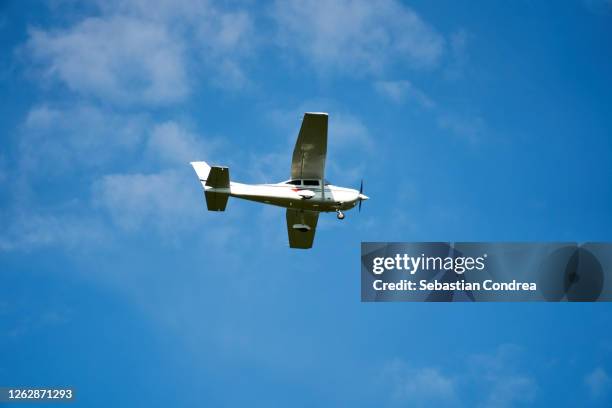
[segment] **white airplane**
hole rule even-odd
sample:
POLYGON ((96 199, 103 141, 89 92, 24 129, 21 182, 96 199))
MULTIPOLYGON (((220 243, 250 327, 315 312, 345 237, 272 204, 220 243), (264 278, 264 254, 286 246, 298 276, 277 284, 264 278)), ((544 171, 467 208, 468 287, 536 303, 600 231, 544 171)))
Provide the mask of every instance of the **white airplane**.
POLYGON ((363 181, 359 190, 335 186, 325 180, 324 173, 327 145, 328 113, 305 113, 293 154, 290 179, 276 184, 261 184, 251 185, 230 181, 228 166, 211 166, 202 161, 191 163, 203 187, 208 210, 213 211, 224 211, 230 196, 287 208, 286 217, 290 248, 312 248, 319 212, 336 212, 338 219, 342 220, 345 216, 343 212, 359 205, 360 211, 362 201, 370 198, 363 194, 363 181))

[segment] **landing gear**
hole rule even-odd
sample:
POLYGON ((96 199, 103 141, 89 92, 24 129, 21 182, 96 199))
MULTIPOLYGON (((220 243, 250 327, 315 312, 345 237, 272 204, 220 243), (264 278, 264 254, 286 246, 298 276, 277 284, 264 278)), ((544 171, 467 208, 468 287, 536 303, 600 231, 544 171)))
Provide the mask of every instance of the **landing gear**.
POLYGON ((338 210, 337 211, 337 217, 339 220, 343 220, 345 217, 344 213, 342 211, 338 210))

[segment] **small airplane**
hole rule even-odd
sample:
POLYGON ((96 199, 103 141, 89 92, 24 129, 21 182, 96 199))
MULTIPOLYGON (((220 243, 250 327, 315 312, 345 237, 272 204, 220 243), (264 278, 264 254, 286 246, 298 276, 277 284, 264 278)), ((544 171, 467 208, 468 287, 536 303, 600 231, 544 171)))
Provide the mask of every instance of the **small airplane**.
POLYGON ((190 162, 194 169, 203 187, 208 211, 225 211, 229 196, 287 208, 286 218, 290 248, 312 248, 319 212, 336 212, 339 220, 345 219, 344 211, 351 209, 358 205, 360 211, 362 202, 370 198, 363 194, 363 180, 359 190, 331 185, 324 177, 324 172, 327 148, 328 113, 306 112, 304 116, 293 153, 290 179, 276 184, 261 184, 251 185, 230 181, 229 168, 222 166, 210 166, 205 161, 190 162))

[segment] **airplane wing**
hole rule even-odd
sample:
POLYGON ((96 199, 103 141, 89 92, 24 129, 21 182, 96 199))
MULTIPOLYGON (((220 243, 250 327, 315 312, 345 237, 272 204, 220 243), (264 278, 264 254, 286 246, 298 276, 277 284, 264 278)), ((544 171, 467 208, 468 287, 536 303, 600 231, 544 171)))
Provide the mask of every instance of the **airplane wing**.
POLYGON ((311 248, 314 240, 315 232, 319 214, 319 212, 314 211, 290 209, 288 207, 286 214, 287 225, 290 247, 306 249, 311 248))
POLYGON ((291 179, 323 179, 327 147, 328 113, 305 113, 297 141, 293 153, 291 171, 291 179))

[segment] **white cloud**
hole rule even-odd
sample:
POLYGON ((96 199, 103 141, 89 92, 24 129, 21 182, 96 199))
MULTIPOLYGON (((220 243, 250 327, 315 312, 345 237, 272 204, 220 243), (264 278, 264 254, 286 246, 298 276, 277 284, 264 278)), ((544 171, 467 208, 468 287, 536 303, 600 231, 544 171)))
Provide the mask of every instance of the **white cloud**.
POLYGON ((34 59, 44 67, 47 75, 59 79, 75 92, 119 104, 146 103, 157 104, 170 103, 182 100, 190 92, 181 42, 171 36, 165 26, 134 18, 119 16, 87 18, 67 30, 45 31, 38 29, 31 29, 27 47, 34 59))
POLYGON ((109 230, 91 208, 87 192, 79 193, 79 186, 88 188, 92 178, 105 165, 122 161, 137 151, 146 132, 147 119, 139 115, 121 115, 87 105, 75 106, 69 108, 40 105, 32 108, 19 128, 15 164, 5 182, 10 199, 0 220, 0 250, 6 251, 19 250, 28 250, 40 247, 59 246, 66 248, 84 248, 93 242, 99 243, 108 236, 109 230))
POLYGON ((612 388, 612 379, 608 373, 601 367, 597 367, 585 377, 584 381, 589 391, 592 398, 600 398, 608 394, 612 388))
POLYGON ((123 106, 138 104, 160 105, 180 102, 190 95, 195 81, 204 81, 231 90, 241 89, 249 85, 250 81, 244 69, 244 59, 250 55, 257 38, 251 16, 244 10, 227 10, 216 3, 208 1, 158 1, 153 7, 149 2, 137 0, 98 1, 99 14, 82 19, 69 28, 52 30, 30 29, 30 36, 25 48, 49 79, 57 79, 79 94, 123 106))
POLYGON ((438 126, 442 129, 447 130, 467 140, 472 143, 474 143, 480 140, 486 130, 486 125, 484 119, 478 115, 475 116, 452 113, 444 113, 439 115, 438 120, 438 126))
POLYGON ((87 105, 65 108, 41 105, 30 110, 21 128, 20 137, 20 166, 22 171, 44 177, 56 176, 76 167, 91 168, 105 164, 123 154, 134 151, 142 140, 147 126, 147 119, 139 115, 121 115, 87 105))
POLYGON ((451 60, 445 70, 446 77, 450 79, 458 79, 462 76, 468 61, 467 45, 470 36, 465 29, 460 29, 452 34, 450 37, 450 53, 451 60))
POLYGON ((534 400, 536 392, 536 386, 535 382, 531 377, 518 375, 503 376, 493 381, 492 386, 486 399, 481 406, 486 407, 498 407, 496 408, 512 407, 521 403, 528 403, 534 400))
POLYGON ((1 221, 0 250, 14 250, 56 245, 71 247, 112 232, 110 228, 101 228, 99 209, 110 216, 115 226, 124 231, 151 230, 166 238, 174 238, 178 232, 191 230, 198 225, 205 205, 201 189, 188 161, 208 158, 209 153, 220 146, 221 142, 215 139, 204 139, 175 121, 152 124, 148 118, 130 114, 118 114, 86 105, 76 108, 60 108, 43 105, 31 109, 21 127, 19 157, 19 170, 6 188, 12 189, 12 214, 1 221), (35 187, 36 179, 59 181, 64 175, 70 175, 72 183, 87 183, 80 187, 87 187, 85 200, 72 197, 41 197, 35 187), (102 168, 111 164, 115 167, 146 169, 157 169, 148 173, 139 172, 98 175, 102 168), (74 177, 76 173, 93 177, 74 177), (37 209, 42 205, 46 207, 42 212, 37 209))
POLYGON ((278 182, 289 179, 290 175, 291 157, 291 152, 287 151, 273 151, 269 152, 253 152, 247 155, 245 159, 237 161, 242 168, 237 170, 248 176, 248 178, 243 182, 261 183, 268 182, 278 182))
POLYGON ((188 131, 184 127, 173 121, 168 121, 154 126, 147 142, 147 153, 165 163, 182 166, 186 165, 191 161, 206 160, 210 153, 219 143, 215 141, 207 140, 205 147, 203 139, 188 131))
POLYGON ((0 222, 2 229, 0 233, 0 251, 28 250, 46 246, 61 246, 67 248, 74 248, 84 244, 96 243, 99 245, 106 238, 106 229, 96 218, 56 212, 41 213, 34 211, 7 214, 7 218, 0 222))
POLYGON ((362 120, 351 114, 339 112, 333 115, 329 120, 329 127, 328 131, 330 135, 329 142, 332 147, 337 147, 344 150, 355 150, 367 152, 371 152, 375 145, 368 129, 362 120))
POLYGON ((238 63, 231 59, 223 59, 218 64, 217 69, 210 79, 212 84, 225 90, 232 91, 241 90, 249 87, 253 84, 244 71, 238 63))
POLYGON ((411 9, 395 0, 386 0, 375 2, 363 0, 336 0, 327 2, 323 5, 315 0, 305 1, 276 1, 272 13, 278 25, 278 41, 284 47, 298 50, 307 61, 318 71, 337 70, 354 74, 379 73, 393 61, 401 61, 409 66, 417 68, 426 68, 436 66, 443 52, 445 39, 426 23, 411 9))
POLYGON ((493 352, 473 355, 460 362, 461 370, 455 374, 451 371, 429 366, 419 367, 410 365, 398 358, 384 365, 381 378, 387 386, 391 386, 391 396, 400 402, 405 401, 414 406, 476 406, 506 408, 531 403, 535 398, 537 391, 537 384, 535 379, 521 370, 521 349, 513 345, 502 345, 493 352), (471 393, 474 388, 481 390, 476 396, 471 393))
POLYGON ((195 228, 204 207, 202 194, 196 178, 186 163, 184 171, 171 170, 150 174, 114 174, 105 176, 95 182, 93 190, 94 204, 102 208, 108 212, 115 224, 125 231, 134 231, 149 227, 163 234, 171 234, 176 231, 195 228))
POLYGON ((332 178, 331 182, 342 185, 352 185, 355 189, 366 173, 368 160, 366 159, 380 153, 380 148, 375 142, 367 125, 356 116, 346 112, 340 111, 330 116, 329 122, 328 159, 326 166, 326 177, 332 178))
POLYGON ((424 406, 439 405, 446 406, 458 402, 457 389, 457 380, 443 373, 439 369, 432 367, 425 367, 417 368, 411 367, 401 360, 397 359, 387 364, 383 370, 383 380, 391 384, 393 398, 400 401, 408 401, 414 406, 424 406))
POLYGON ((228 5, 218 1, 202 0, 160 0, 155 2, 155 6, 151 8, 151 2, 144 0, 109 0, 111 1, 97 1, 104 13, 108 15, 122 15, 154 22, 164 26, 178 37, 182 38, 192 51, 199 51, 205 53, 205 57, 224 58, 233 60, 237 57, 249 54, 252 50, 257 37, 251 15, 244 9, 231 9, 228 5))
POLYGON ((13 339, 19 341, 22 336, 30 334, 34 334, 40 331, 58 330, 58 326, 66 325, 72 318, 72 310, 64 308, 59 308, 51 306, 46 306, 50 309, 31 311, 29 307, 24 307, 23 305, 11 306, 11 317, 6 323, 7 329, 4 334, 13 339))
POLYGON ((206 48, 218 55, 222 55, 228 58, 236 54, 249 54, 254 44, 253 42, 256 36, 254 25, 251 17, 245 10, 233 11, 221 11, 215 8, 209 8, 206 24, 201 24, 201 21, 194 21, 198 28, 197 33, 201 44, 205 45, 206 48))
POLYGON ((395 81, 378 81, 374 83, 375 90, 395 103, 401 103, 407 100, 412 103, 415 103, 426 108, 433 108, 435 105, 434 101, 426 94, 415 86, 408 80, 399 80, 395 81))
POLYGON ((204 138, 189 130, 182 124, 172 120, 155 124, 147 116, 135 114, 121 114, 88 105, 67 108, 44 105, 31 108, 21 127, 20 140, 20 159, 21 169, 31 174, 36 173, 44 177, 54 177, 76 168, 83 170, 99 167, 115 160, 124 161, 128 157, 133 165, 141 163, 143 158, 164 166, 183 166, 194 160, 206 160, 222 143, 220 139, 204 138))
POLYGON ((483 394, 485 398, 480 404, 485 407, 496 407, 503 408, 533 401, 537 392, 537 385, 535 379, 520 369, 522 352, 518 346, 509 344, 500 345, 493 353, 483 353, 471 356, 468 362, 471 371, 470 378, 474 381, 478 381, 487 387, 488 393, 483 394))

